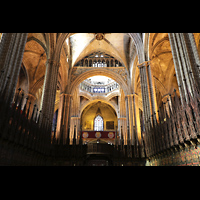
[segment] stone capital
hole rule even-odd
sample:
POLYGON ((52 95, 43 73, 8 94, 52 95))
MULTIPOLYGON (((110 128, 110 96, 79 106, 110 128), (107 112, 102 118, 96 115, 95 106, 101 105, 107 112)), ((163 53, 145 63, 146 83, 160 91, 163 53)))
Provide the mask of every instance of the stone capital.
POLYGON ((136 96, 138 97, 138 94, 136 93, 132 93, 134 94, 129 94, 124 97, 132 97, 132 98, 136 96))
POLYGON ((152 61, 146 61, 140 64, 138 64, 138 68, 148 67, 146 66, 150 65, 150 62, 152 61))
POLYGON ((71 119, 74 120, 78 119, 79 121, 80 117, 72 116, 71 116, 71 119))
POLYGON ((72 97, 72 95, 70 94, 61 93, 60 96, 62 97, 63 96, 68 97, 72 97))
POLYGON ((124 117, 119 117, 118 120, 126 120, 128 118, 124 117))

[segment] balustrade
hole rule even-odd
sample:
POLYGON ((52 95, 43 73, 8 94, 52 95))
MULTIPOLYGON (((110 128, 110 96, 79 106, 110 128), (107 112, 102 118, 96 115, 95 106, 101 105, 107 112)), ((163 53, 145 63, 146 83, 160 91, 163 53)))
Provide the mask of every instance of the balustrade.
POLYGON ((80 85, 80 89, 91 93, 96 93, 100 94, 101 93, 106 94, 115 90, 119 88, 119 84, 117 82, 111 83, 107 85, 95 85, 89 84, 85 82, 82 82, 80 85))
POLYGON ((123 66, 122 63, 117 60, 113 58, 107 58, 101 57, 99 58, 85 58, 78 62, 75 66, 78 67, 121 67, 123 66))

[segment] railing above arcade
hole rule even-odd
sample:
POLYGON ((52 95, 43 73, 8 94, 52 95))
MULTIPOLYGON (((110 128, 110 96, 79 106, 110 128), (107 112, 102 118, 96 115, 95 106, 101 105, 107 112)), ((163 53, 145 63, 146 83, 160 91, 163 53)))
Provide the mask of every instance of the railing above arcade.
POLYGON ((87 58, 83 59, 76 64, 75 67, 123 67, 122 63, 117 60, 113 58, 104 58, 100 57, 102 58, 87 58))
POLYGON ((99 84, 95 85, 91 84, 84 81, 85 82, 83 82, 80 84, 80 88, 81 90, 86 91, 92 94, 107 94, 114 91, 119 89, 119 84, 117 82, 113 82, 109 84, 105 85, 99 85, 101 84, 97 85, 99 84))

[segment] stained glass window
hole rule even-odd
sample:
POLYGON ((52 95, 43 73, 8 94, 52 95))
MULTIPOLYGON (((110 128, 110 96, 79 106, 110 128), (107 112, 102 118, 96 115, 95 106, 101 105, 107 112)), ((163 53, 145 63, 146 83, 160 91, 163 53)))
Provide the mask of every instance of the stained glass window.
POLYGON ((99 114, 94 120, 94 131, 103 131, 103 119, 99 114))

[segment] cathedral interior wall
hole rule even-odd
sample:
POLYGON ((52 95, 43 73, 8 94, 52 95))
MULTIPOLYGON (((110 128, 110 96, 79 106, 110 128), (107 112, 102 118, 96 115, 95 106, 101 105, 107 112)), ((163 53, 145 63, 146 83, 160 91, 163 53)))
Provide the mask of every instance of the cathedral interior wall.
MULTIPOLYGON (((94 131, 94 117, 101 116, 103 120, 103 131, 116 131, 117 137, 112 139, 112 144, 118 144, 117 149, 128 158, 145 159, 147 166, 175 166, 200 165, 200 120, 199 116, 200 104, 199 81, 200 73, 199 69, 200 63, 200 33, 147 33, 143 34, 131 33, 30 33, 26 35, 18 33, 8 34, 6 40, 2 39, 5 35, 0 32, 0 67, 1 71, 0 88, 0 98, 1 104, 0 111, 6 114, 1 116, 0 129, 0 165, 14 164, 18 165, 22 164, 37 165, 47 163, 54 165, 67 163, 73 165, 75 161, 70 155, 79 151, 79 146, 75 152, 71 146, 81 144, 81 131, 94 131), (118 84, 118 88, 111 87, 104 89, 100 82, 92 86, 101 88, 103 92, 98 94, 91 89, 90 85, 81 91, 80 83, 88 78, 97 75, 108 76, 118 84), (45 149, 48 144, 53 146, 49 152, 45 149), (45 136, 36 134, 45 132, 45 136), (64 153, 64 144, 68 150, 64 153), (57 153, 58 157, 52 158, 57 153), (43 147, 41 141, 46 144, 43 147), (67 160, 63 160, 66 155, 67 160)), ((83 163, 82 159, 79 164, 83 163)))

